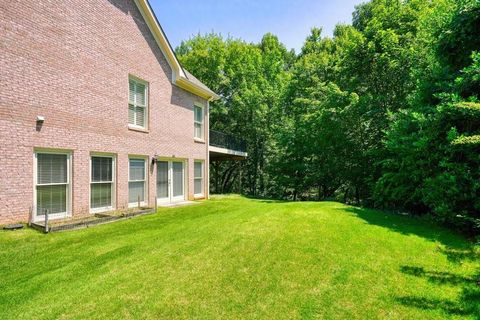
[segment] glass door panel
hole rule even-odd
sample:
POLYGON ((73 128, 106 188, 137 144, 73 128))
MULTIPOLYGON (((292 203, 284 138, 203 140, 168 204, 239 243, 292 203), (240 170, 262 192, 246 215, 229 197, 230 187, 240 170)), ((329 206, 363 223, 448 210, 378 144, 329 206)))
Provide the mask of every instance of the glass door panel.
POLYGON ((157 198, 160 199, 168 199, 169 197, 169 162, 167 161, 158 161, 157 164, 157 198))
POLYGON ((172 196, 177 199, 179 198, 183 199, 184 193, 184 176, 183 163, 181 162, 172 162, 172 196))

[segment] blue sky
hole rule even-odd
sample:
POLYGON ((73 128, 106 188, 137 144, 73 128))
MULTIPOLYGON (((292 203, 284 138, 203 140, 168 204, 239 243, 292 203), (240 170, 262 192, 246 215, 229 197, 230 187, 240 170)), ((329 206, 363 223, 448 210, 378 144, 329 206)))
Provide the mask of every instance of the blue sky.
POLYGON ((312 26, 323 27, 324 35, 331 36, 335 25, 340 22, 351 23, 352 13, 355 5, 365 1, 358 0, 222 0, 149 0, 173 47, 179 45, 181 41, 189 38, 199 32, 203 34, 213 31, 236 38, 240 38, 250 42, 259 42, 264 33, 270 32, 276 34, 279 38, 289 49, 294 48, 298 53, 312 26))

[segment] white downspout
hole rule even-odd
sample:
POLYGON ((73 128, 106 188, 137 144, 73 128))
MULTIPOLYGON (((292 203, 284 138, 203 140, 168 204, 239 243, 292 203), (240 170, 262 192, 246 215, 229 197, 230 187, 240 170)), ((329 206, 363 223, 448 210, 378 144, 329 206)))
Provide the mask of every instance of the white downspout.
POLYGON ((207 100, 207 140, 206 147, 207 151, 206 160, 207 158, 205 167, 206 171, 206 181, 207 199, 210 199, 210 192, 209 188, 210 180, 210 169, 209 164, 210 166, 209 146, 210 138, 209 134, 210 120, 209 118, 210 114, 209 104, 210 100, 207 100))

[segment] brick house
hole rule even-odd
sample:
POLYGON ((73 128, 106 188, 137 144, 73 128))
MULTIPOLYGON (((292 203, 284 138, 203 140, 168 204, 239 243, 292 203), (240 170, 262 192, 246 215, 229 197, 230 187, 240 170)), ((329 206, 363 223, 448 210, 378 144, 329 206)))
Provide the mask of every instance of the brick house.
MULTIPOLYGON (((209 194, 209 101, 219 99, 217 95, 181 67, 147 0, 67 0, 63 1, 31 0, 2 1, 0 28, 0 218, 0 224, 28 220, 30 211, 35 220, 42 219, 47 209, 52 219, 84 215, 136 206, 138 201, 147 206, 163 203, 207 198, 209 194)), ((210 152, 217 156, 223 152, 233 154, 216 146, 210 152)))

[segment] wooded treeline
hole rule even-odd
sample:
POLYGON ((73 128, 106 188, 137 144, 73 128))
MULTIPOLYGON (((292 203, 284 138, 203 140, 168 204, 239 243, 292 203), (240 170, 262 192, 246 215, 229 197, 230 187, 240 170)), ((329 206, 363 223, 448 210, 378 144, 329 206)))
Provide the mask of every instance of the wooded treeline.
POLYGON ((266 34, 259 45, 224 37, 217 34, 199 35, 181 43, 176 52, 183 65, 223 98, 211 104, 211 128, 241 137, 247 141, 249 155, 247 161, 213 164, 211 169, 217 178, 212 180, 212 192, 237 192, 258 197, 302 199, 333 199, 373 207, 406 211, 418 214, 430 213, 444 221, 478 233, 480 226, 480 0, 373 0, 355 7, 352 25, 337 25, 332 38, 322 36, 321 29, 313 28, 300 53, 288 51, 275 35, 266 34))

